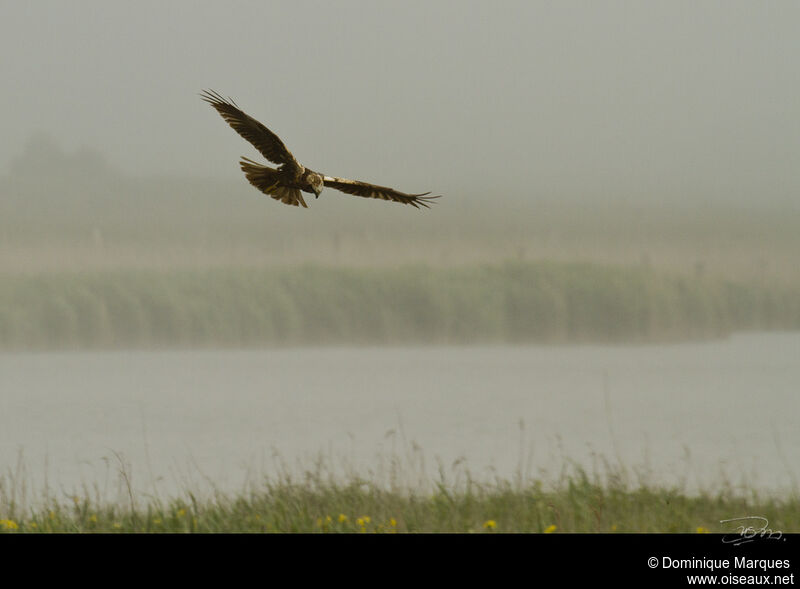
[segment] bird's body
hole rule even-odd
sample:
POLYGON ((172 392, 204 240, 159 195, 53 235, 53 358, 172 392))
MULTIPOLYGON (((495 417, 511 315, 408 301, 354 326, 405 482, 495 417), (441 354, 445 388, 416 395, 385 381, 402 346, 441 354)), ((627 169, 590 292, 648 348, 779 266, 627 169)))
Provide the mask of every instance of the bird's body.
POLYGON ((243 156, 239 165, 250 183, 261 191, 286 204, 307 206, 301 192, 318 194, 313 188, 321 185, 321 177, 317 174, 304 168, 288 168, 281 166, 277 169, 259 164, 243 156), (312 175, 316 176, 312 185, 312 175))
POLYGON ((203 91, 200 96, 215 108, 231 127, 254 146, 264 157, 279 166, 274 168, 260 164, 242 156, 240 167, 250 183, 261 191, 286 204, 307 207, 301 192, 313 193, 317 198, 323 187, 328 186, 349 194, 371 198, 377 198, 411 205, 417 208, 429 206, 431 199, 439 198, 428 193, 414 194, 403 193, 390 188, 359 181, 329 176, 315 172, 300 164, 277 136, 262 124, 246 114, 230 99, 226 100, 214 91, 203 91))

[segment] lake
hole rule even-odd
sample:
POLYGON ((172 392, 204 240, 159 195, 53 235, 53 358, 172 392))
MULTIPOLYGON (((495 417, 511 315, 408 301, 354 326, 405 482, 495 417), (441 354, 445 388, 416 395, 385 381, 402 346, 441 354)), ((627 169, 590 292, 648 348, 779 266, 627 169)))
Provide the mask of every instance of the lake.
POLYGON ((741 334, 719 341, 632 346, 606 345, 140 351, 0 354, 0 475, 29 497, 45 491, 59 498, 87 489, 103 498, 115 500, 123 490, 121 471, 136 492, 159 496, 218 491, 235 493, 282 472, 300 473, 319 464, 337 474, 357 472, 371 481, 389 481, 393 467, 412 488, 420 479, 463 481, 466 470, 476 479, 557 478, 566 464, 578 464, 592 472, 623 464, 632 480, 682 486, 691 492, 728 485, 776 493, 796 488, 800 469, 800 333, 759 333, 741 334))

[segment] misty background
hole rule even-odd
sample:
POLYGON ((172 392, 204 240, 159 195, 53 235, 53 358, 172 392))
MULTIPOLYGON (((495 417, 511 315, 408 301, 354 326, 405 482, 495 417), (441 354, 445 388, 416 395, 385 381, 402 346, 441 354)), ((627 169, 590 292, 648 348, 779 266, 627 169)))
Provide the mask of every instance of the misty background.
POLYGON ((216 88, 277 133, 302 163, 333 174, 448 194, 450 209, 468 198, 495 205, 569 196, 598 200, 794 204, 800 181, 797 165, 800 136, 796 102, 800 81, 795 62, 800 46, 795 27, 800 9, 794 2, 504 2, 500 7, 478 2, 234 2, 224 6, 210 2, 38 2, 26 4, 6 3, 2 9, 2 71, 7 84, 0 101, 4 114, 0 171, 9 173, 35 133, 47 134, 66 151, 97 150, 120 173, 136 177, 162 175, 241 181, 236 156, 255 152, 220 121, 196 95, 203 88, 216 88))
POLYGON ((238 2, 224 6, 203 2, 143 3, 41 2, 3 7, 2 68, 9 87, 0 97, 4 120, 0 162, 0 286, 2 347, 29 347, 391 342, 416 343, 665 339, 714 336, 740 329, 797 327, 800 242, 798 96, 796 4, 776 2, 757 7, 751 3, 504 2, 501 9, 481 3, 238 2), (281 205, 250 187, 237 166, 239 155, 262 158, 196 95, 203 88, 217 89, 278 134, 301 162, 325 173, 444 196, 429 211, 327 191, 306 210, 281 205), (321 277, 319 268, 364 268, 362 273, 321 277), (281 276, 258 274, 268 268, 297 269, 281 276), (280 317, 298 316, 287 328, 280 317))
POLYGON ((154 457, 189 451, 226 465, 272 445, 289 457, 342 441, 343 432, 361 432, 350 448, 367 456, 400 418, 424 450, 454 459, 463 454, 505 472, 522 460, 507 458, 523 443, 509 437, 524 420, 532 437, 576 456, 589 444, 609 453, 608 430, 630 449, 652 433, 656 466, 691 446, 702 472, 724 456, 771 467, 769 482, 779 485, 800 445, 793 423, 800 314, 800 69, 800 5, 794 2, 308 2, 76 2, 3 3, 0 7, 0 113, 0 366, 0 412, 15 419, 0 439, 2 466, 16 461, 15 448, 26 448, 35 465, 47 454, 66 480, 94 479, 95 471, 68 474, 70 464, 99 465, 113 447, 141 466, 145 431, 154 457), (322 173, 443 196, 428 210, 326 190, 305 209, 285 206, 252 188, 239 170, 238 157, 263 158, 197 95, 206 88, 222 93, 277 134, 300 162, 322 173), (730 443, 723 424, 736 422, 752 443, 745 449, 730 443), (745 405, 755 389, 772 403, 745 405), (781 439, 781 456, 763 459, 781 439))

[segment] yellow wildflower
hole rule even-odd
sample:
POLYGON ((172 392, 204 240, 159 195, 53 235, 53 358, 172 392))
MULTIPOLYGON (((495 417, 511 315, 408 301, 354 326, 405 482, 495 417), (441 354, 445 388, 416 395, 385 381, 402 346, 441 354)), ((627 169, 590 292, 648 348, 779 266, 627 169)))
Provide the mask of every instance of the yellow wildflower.
POLYGON ((348 517, 344 514, 342 514, 340 513, 338 517, 338 522, 341 523, 345 523, 348 521, 348 517))
POLYGON ((700 527, 697 527, 696 532, 699 534, 705 534, 709 533, 709 530, 706 528, 702 526, 698 526, 700 527))
POLYGON ((0 528, 8 529, 9 530, 14 530, 18 529, 18 525, 15 521, 6 519, 4 520, 0 520, 0 528))
POLYGON ((397 526, 397 522, 395 518, 391 517, 393 518, 390 518, 389 523, 390 526, 395 527, 397 526))
POLYGON ((553 533, 555 530, 556 532, 557 526, 552 524, 543 530, 544 533, 547 534, 553 533))
POLYGON ((495 520, 486 520, 488 521, 484 522, 483 527, 486 529, 494 529, 498 526, 497 525, 495 520))
POLYGON ((176 514, 177 517, 182 517, 186 515, 186 510, 182 508, 178 510, 176 514))
POLYGON ((357 518, 356 522, 360 527, 360 531, 362 532, 366 532, 366 526, 370 523, 371 519, 369 516, 362 516, 358 518, 357 518))

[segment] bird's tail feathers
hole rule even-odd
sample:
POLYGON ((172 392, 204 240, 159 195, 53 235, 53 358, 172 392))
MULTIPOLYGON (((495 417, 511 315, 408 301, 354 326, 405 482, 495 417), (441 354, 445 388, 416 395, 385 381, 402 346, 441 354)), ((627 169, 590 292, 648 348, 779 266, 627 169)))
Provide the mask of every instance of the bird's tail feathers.
POLYGON ((261 165, 243 156, 240 162, 241 170, 244 172, 249 182, 261 191, 275 199, 290 205, 307 207, 300 190, 283 185, 281 175, 279 171, 273 168, 261 165))

